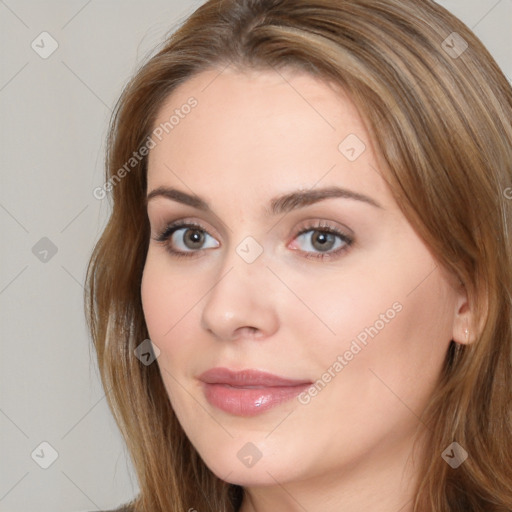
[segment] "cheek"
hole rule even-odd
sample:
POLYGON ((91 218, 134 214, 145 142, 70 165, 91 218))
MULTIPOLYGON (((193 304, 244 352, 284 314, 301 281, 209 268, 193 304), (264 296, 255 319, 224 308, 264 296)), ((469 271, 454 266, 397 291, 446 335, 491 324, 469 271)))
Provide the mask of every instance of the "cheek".
POLYGON ((146 323, 151 339, 156 342, 166 330, 170 328, 172 319, 171 315, 174 310, 171 300, 171 296, 167 293, 167 288, 164 284, 165 278, 158 270, 158 266, 154 263, 152 258, 148 255, 142 276, 141 291, 142 306, 146 323))
POLYGON ((180 278, 179 273, 170 271, 168 262, 159 255, 153 254, 150 248, 143 272, 141 286, 141 296, 144 315, 146 323, 151 339, 157 343, 172 336, 175 330, 186 318, 191 313, 194 306, 201 297, 199 287, 193 280, 180 278))
POLYGON ((185 335, 189 330, 188 326, 194 314, 194 306, 201 295, 194 294, 193 288, 194 283, 189 281, 185 284, 175 272, 169 272, 168 262, 157 255, 152 254, 150 249, 147 257, 141 281, 141 296, 144 315, 149 337, 161 352, 156 361, 159 367, 163 382, 170 400, 176 412, 180 410, 179 390, 176 386, 175 376, 178 376, 177 368, 186 369, 191 356, 187 353, 194 348, 186 340, 185 335))
POLYGON ((305 298, 309 311, 301 304, 287 305, 288 319, 282 322, 296 327, 296 338, 309 346, 309 358, 319 363, 319 367, 327 367, 341 354, 350 349, 352 342, 356 339, 362 348, 374 338, 382 338, 385 332, 390 330, 390 325, 398 321, 403 309, 404 298, 399 286, 394 283, 385 272, 373 275, 365 269, 343 269, 336 275, 325 276, 322 280, 306 280, 302 277, 294 285, 297 295, 305 298))
POLYGON ((450 298, 444 283, 437 278, 435 273, 412 293, 410 283, 383 277, 381 282, 374 279, 358 280, 360 286, 353 288, 349 294, 339 294, 335 306, 324 312, 326 320, 336 332, 336 336, 327 334, 317 338, 305 354, 315 370, 315 384, 310 393, 301 395, 302 421, 322 439, 331 439, 334 423, 339 441, 330 441, 333 453, 354 452, 379 443, 387 436, 396 436, 397 441, 416 428, 417 418, 427 403, 436 384, 449 341, 449 318, 450 298), (354 445, 348 449, 343 439, 353 439, 354 445))
POLYGON ((152 253, 150 248, 142 276, 141 287, 141 295, 143 310, 149 337, 160 351, 157 361, 165 387, 178 415, 188 395, 181 396, 184 379, 192 378, 200 371, 202 362, 201 355, 206 353, 208 346, 201 332, 201 312, 209 287, 206 279, 192 278, 189 272, 181 272, 171 267, 166 255, 152 253))
MULTIPOLYGON (((341 394, 356 388, 362 393, 376 397, 382 392, 392 395, 375 374, 382 378, 389 387, 410 398, 423 400, 422 392, 427 393, 435 383, 443 363, 451 337, 454 302, 453 291, 433 261, 417 248, 417 258, 409 259, 409 266, 404 266, 396 257, 365 264, 364 271, 349 271, 335 279, 327 279, 308 288, 301 286, 311 310, 317 313, 318 319, 308 314, 309 321, 300 320, 300 315, 290 307, 288 319, 297 319, 297 334, 307 348, 301 356, 312 362, 317 378, 325 375, 326 380, 338 382, 331 389, 339 387, 341 394), (343 378, 332 378, 342 374, 343 378)), ((413 251, 405 251, 409 256, 413 251)))

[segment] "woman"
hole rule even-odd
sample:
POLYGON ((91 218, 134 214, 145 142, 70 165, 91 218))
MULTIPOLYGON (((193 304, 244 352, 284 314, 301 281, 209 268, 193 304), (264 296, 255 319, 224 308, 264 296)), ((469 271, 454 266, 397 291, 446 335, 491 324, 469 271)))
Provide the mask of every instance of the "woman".
POLYGON ((98 193, 111 192, 114 210, 90 260, 86 301, 88 319, 109 404, 129 448, 141 491, 127 511, 204 511, 512 511, 512 367, 511 252, 512 200, 512 90, 493 59, 469 29, 436 3, 422 0, 211 0, 197 9, 130 81, 117 106, 109 137, 106 184, 98 193))

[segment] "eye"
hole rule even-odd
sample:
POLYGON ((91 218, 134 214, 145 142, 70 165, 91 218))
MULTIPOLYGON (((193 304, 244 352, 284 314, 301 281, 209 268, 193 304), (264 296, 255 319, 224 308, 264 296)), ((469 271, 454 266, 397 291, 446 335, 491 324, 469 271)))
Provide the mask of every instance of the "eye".
MULTIPOLYGON (((300 250, 306 252, 305 257, 307 258, 320 259, 335 258, 350 247, 354 241, 352 237, 342 232, 336 228, 327 224, 316 225, 308 227, 301 230, 294 240, 298 240, 304 244, 300 250), (320 252, 310 252, 311 250, 320 252)), ((296 241, 292 245, 297 246, 296 241)))
POLYGON ((164 231, 159 234, 154 240, 165 245, 166 250, 174 256, 179 257, 188 257, 192 256, 206 248, 214 248, 219 246, 219 243, 198 224, 187 222, 177 222, 166 227, 164 231), (215 242, 209 246, 203 247, 207 237, 211 238, 215 242))
MULTIPOLYGON (((179 221, 167 226, 154 240, 164 245, 166 250, 174 257, 193 257, 205 249, 219 247, 219 243, 200 225, 190 222, 179 221), (209 237, 212 241, 208 247, 204 245, 209 237)), ((331 259, 335 258, 348 249, 354 241, 352 237, 342 232, 335 227, 328 224, 322 223, 305 227, 293 239, 301 242, 300 252, 304 252, 306 258, 321 259, 331 259)), ((296 250, 298 244, 294 241, 292 249, 296 250)))

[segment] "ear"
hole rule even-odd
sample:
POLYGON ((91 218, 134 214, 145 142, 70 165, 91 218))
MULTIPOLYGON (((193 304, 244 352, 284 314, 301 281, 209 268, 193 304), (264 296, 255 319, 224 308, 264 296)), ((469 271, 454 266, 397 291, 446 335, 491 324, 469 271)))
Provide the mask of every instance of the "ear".
MULTIPOLYGON (((484 318, 480 318, 478 327, 476 321, 476 311, 474 305, 470 303, 465 285, 461 281, 460 283, 455 303, 452 339, 457 343, 468 345, 474 342, 478 337, 483 326, 484 318)), ((484 309, 485 311, 487 307, 487 303, 485 300, 484 309)))

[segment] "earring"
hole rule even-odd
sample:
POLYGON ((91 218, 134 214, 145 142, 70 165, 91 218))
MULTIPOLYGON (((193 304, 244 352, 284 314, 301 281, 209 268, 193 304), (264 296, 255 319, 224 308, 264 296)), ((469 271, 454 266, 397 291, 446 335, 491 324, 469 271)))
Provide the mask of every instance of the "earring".
POLYGON ((468 340, 469 336, 469 332, 468 328, 465 328, 464 333, 465 333, 466 343, 468 340))

